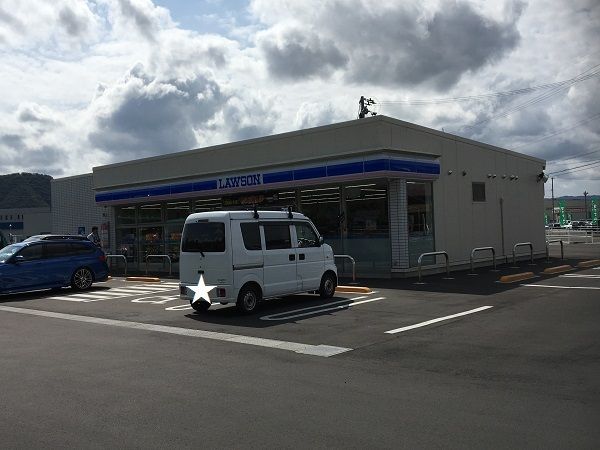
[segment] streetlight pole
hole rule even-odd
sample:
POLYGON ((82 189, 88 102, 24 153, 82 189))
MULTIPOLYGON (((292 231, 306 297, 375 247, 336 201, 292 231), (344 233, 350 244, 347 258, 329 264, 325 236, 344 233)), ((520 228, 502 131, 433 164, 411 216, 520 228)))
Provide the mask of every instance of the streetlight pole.
POLYGON ((553 223, 556 222, 555 217, 555 208, 554 210, 555 205, 554 198, 554 194, 553 183, 554 177, 551 177, 551 184, 552 202, 552 221, 553 223))
POLYGON ((584 190, 583 194, 584 196, 584 220, 588 221, 587 220, 588 217, 587 212, 587 198, 588 192, 584 190))

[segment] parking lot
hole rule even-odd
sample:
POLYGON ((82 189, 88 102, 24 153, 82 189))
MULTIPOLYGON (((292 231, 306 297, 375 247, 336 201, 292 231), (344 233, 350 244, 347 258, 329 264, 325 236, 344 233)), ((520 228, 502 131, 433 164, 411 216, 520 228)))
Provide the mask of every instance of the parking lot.
POLYGON ((214 305, 206 313, 197 313, 179 297, 177 280, 164 279, 159 283, 130 282, 118 277, 80 294, 67 289, 0 297, 0 326, 4 407, 0 421, 0 432, 10 447, 71 444, 89 446, 90 435, 97 446, 234 446, 289 447, 302 441, 300 446, 375 447, 426 446, 460 446, 593 448, 598 441, 600 352, 600 266, 578 267, 579 262, 600 257, 600 246, 583 244, 567 249, 565 262, 556 258, 557 248, 552 247, 553 260, 500 265, 498 273, 487 268, 423 277, 423 284, 414 280, 368 280, 370 294, 338 294, 328 301, 309 294, 265 301, 257 313, 242 317, 232 305, 214 305), (501 275, 533 271, 535 278, 500 284, 501 275), (574 269, 546 276, 545 268, 570 263, 574 269))

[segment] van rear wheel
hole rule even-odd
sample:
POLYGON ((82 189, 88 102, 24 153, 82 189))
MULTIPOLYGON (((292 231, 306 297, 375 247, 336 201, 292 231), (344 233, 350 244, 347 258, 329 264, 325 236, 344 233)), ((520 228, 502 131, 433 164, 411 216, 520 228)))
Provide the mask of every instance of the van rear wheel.
POLYGON ((236 304, 237 308, 241 312, 245 314, 250 314, 256 310, 260 301, 260 295, 259 290, 252 286, 245 286, 239 291, 238 298, 236 304))
POLYGON ((337 281, 335 276, 332 272, 328 272, 323 275, 320 286, 319 293, 321 297, 327 299, 333 297, 337 285, 337 281))

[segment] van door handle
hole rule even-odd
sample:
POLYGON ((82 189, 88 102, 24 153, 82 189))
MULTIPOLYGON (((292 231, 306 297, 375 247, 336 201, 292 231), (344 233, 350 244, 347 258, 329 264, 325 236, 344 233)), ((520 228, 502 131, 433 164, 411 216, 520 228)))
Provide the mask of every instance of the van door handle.
POLYGON ((305 260, 305 254, 299 254, 299 260, 305 260))
POLYGON ((290 254, 289 256, 289 260, 292 261, 296 260, 295 259, 295 254, 290 254))

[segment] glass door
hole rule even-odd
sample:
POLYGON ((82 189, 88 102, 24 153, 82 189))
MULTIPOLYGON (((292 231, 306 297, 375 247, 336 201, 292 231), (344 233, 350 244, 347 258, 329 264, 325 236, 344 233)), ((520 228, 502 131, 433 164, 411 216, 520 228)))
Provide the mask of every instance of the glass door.
MULTIPOLYGON (((407 184, 407 209, 408 229, 409 259, 411 267, 417 266, 418 257, 423 253, 435 251, 433 213, 433 191, 431 182, 411 182, 410 180, 407 184)), ((435 264, 435 256, 424 258, 423 263, 430 264, 435 264)))

